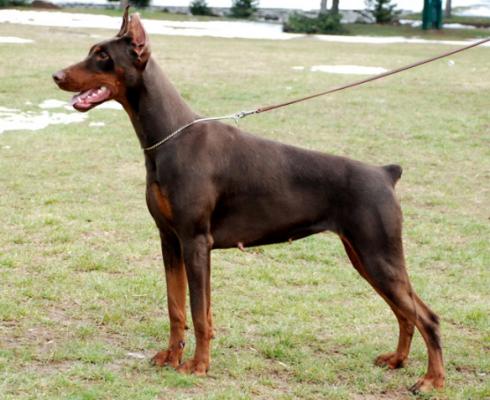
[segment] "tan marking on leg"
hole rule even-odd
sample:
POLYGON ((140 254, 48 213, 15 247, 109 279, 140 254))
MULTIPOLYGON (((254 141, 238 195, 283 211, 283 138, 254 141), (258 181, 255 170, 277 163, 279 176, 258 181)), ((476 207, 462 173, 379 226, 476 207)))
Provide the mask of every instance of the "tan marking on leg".
POLYGON ((156 201, 157 206, 159 210, 162 214, 167 220, 172 220, 173 215, 172 214, 172 210, 170 202, 168 196, 162 188, 156 183, 152 183, 150 186, 151 193, 156 201))
POLYGON ((168 365, 177 368, 181 362, 185 344, 186 315, 185 311, 187 279, 184 264, 182 263, 171 268, 166 267, 167 295, 169 317, 170 319, 170 336, 168 349, 160 352, 155 355, 152 360, 155 365, 161 366, 168 365))

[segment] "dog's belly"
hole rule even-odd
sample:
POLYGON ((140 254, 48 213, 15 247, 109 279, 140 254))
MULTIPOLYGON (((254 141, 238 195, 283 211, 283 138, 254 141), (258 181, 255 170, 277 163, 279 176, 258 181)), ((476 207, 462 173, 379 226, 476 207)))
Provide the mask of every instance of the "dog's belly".
POLYGON ((211 234, 214 242, 213 247, 218 248, 246 247, 283 242, 302 238, 312 234, 328 230, 333 230, 333 222, 328 218, 329 214, 325 208, 310 208, 300 202, 293 205, 279 201, 274 202, 260 201, 250 201, 244 200, 237 204, 222 204, 213 215, 211 227, 211 234))

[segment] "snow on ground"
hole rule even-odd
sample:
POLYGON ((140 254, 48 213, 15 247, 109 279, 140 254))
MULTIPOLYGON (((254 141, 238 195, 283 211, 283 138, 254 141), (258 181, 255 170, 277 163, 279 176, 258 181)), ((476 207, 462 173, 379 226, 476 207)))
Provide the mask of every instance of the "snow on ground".
POLYGON ((33 40, 16 37, 8 36, 0 36, 0 44, 18 44, 33 43, 33 40))
POLYGON ((372 67, 352 65, 318 65, 310 67, 310 72, 322 72, 336 74, 363 75, 375 75, 387 72, 386 68, 378 67, 372 67))
MULTIPOLYGON (((74 111, 73 107, 66 101, 59 100, 55 99, 47 99, 42 102, 39 105, 40 108, 45 109, 64 108, 71 111, 74 111)), ((109 101, 104 103, 97 106, 97 109, 106 109, 119 110, 123 110, 121 105, 115 101, 109 101)))
MULTIPOLYGON (((153 34, 187 36, 203 36, 231 38, 287 40, 306 36, 301 34, 283 33, 281 25, 255 22, 227 21, 176 21, 154 20, 143 20, 147 32, 153 34)), ((112 29, 116 31, 120 28, 121 18, 99 15, 38 11, 7 10, 0 10, 0 23, 9 22, 19 24, 79 28, 97 28, 112 29)), ((469 43, 465 41, 450 41, 428 40, 416 38, 392 37, 350 36, 328 35, 313 35, 317 39, 329 42, 375 44, 400 44, 404 43, 423 44, 437 44, 463 46, 469 43)), ((490 47, 490 42, 485 45, 490 47)))
POLYGON ((40 108, 45 109, 64 108, 72 111, 74 109, 70 106, 66 103, 68 102, 55 99, 47 99, 42 102, 39 105, 40 108))
MULTIPOLYGON (((446 29, 477 29, 477 27, 476 26, 457 23, 444 23, 443 26, 446 29)), ((422 21, 418 20, 413 20, 401 19, 400 22, 403 25, 409 25, 415 28, 421 27, 422 23, 422 21)), ((489 33, 490 35, 490 30, 489 33)))
MULTIPOLYGON (((379 44, 437 44, 446 45, 463 46, 467 45, 472 41, 452 40, 432 40, 416 38, 410 38, 393 36, 387 37, 361 36, 348 36, 326 35, 315 35, 316 38, 322 41, 330 42, 347 43, 379 44)), ((490 41, 481 46, 490 47, 490 41)))
MULTIPOLYGON (((359 75, 375 75, 383 73, 389 71, 384 68, 380 67, 374 67, 351 65, 316 65, 309 68, 309 71, 314 72, 320 72, 336 74, 359 75)), ((291 69, 297 71, 303 71, 307 68, 303 66, 292 66, 291 69)))
POLYGON ((0 107, 0 134, 6 131, 19 130, 39 130, 45 128, 50 125, 57 124, 68 124, 77 122, 81 122, 87 118, 87 114, 75 113, 65 113, 42 111, 40 113, 33 111, 26 111, 24 112, 20 110, 0 107))
MULTIPOLYGON (((50 125, 57 124, 68 124, 81 122, 87 119, 88 114, 76 112, 68 102, 56 99, 46 99, 37 106, 44 111, 22 111, 18 109, 0 107, 0 134, 6 131, 25 130, 38 130, 43 129, 50 125), (64 109, 69 112, 50 111, 56 109, 64 109)), ((114 101, 109 101, 98 106, 97 108, 102 109, 122 110, 122 106, 118 103, 114 101)), ((88 126, 95 127, 105 126, 104 122, 91 122, 88 126)), ((26 102, 26 105, 32 106, 32 102, 26 102)))
MULTIPOLYGON (((205 36, 231 38, 262 39, 284 40, 304 36, 297 34, 283 33, 280 25, 254 22, 226 21, 179 21, 157 20, 144 20, 144 26, 148 33, 153 34, 187 36, 205 36)), ((9 22, 19 24, 79 28, 101 28, 119 30, 121 23, 121 17, 114 17, 102 15, 96 15, 75 13, 36 11, 23 11, 22 10, 0 10, 0 23, 9 22)))

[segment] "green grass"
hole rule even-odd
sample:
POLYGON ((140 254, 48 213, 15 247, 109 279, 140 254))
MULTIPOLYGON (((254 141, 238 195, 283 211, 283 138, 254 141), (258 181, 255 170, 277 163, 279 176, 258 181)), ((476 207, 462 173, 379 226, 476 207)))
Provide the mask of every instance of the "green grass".
MULTIPOLYGON (((213 342, 211 375, 204 380, 149 366, 148 359, 167 344, 168 327, 165 284, 157 231, 146 209, 144 198, 145 174, 142 154, 127 117, 122 112, 94 109, 84 123, 51 126, 40 131, 6 132, 0 136, 0 391, 3 400, 52 399, 410 399, 407 389, 426 369, 426 352, 419 334, 415 337, 409 365, 404 370, 386 371, 371 364, 377 354, 395 349, 398 324, 386 305, 350 266, 338 238, 323 233, 291 244, 264 247, 242 253, 237 250, 213 252, 213 306, 217 336, 213 342), (93 121, 105 121, 106 127, 88 127, 93 121)), ((490 48, 479 48, 454 57, 454 67, 442 61, 353 90, 244 120, 240 126, 265 137, 379 164, 398 162, 404 166, 404 175, 397 188, 405 214, 405 246, 410 275, 417 293, 441 316, 448 386, 435 399, 482 399, 490 397, 489 250, 490 106, 490 48)), ((356 79, 348 76, 292 71, 293 65, 358 64, 394 68, 448 49, 439 45, 377 45, 325 43, 310 39, 283 42, 152 36, 152 51, 189 103, 203 115, 219 115, 306 94, 356 79)), ((67 99, 71 96, 54 88, 50 73, 82 58, 93 43, 93 31, 2 24, 0 34, 35 39, 35 44, 0 46, 0 106, 37 111, 37 104, 47 98, 67 99)), ((194 347, 192 327, 188 333, 187 357, 194 347)), ((109 37, 115 32, 96 31, 109 37)))

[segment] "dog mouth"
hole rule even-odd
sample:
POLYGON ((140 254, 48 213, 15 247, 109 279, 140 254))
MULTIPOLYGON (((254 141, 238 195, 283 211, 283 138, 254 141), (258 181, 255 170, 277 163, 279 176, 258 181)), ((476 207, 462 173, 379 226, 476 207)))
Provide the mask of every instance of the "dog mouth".
POLYGON ((106 86, 102 86, 97 88, 87 90, 79 93, 74 96, 71 101, 71 105, 78 111, 87 111, 106 101, 110 100, 112 93, 106 86))

